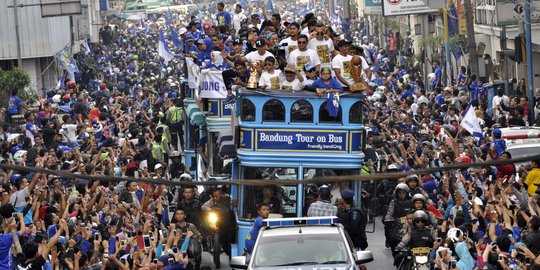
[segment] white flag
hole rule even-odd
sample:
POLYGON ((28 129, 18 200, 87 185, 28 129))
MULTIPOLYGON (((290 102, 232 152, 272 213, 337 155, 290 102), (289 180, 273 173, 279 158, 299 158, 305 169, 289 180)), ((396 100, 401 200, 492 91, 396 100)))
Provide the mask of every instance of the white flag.
POLYGON ((166 44, 163 32, 160 30, 159 40, 158 45, 158 55, 164 59, 164 64, 168 66, 168 62, 172 60, 174 57, 169 51, 166 44))
POLYGON ((469 104, 467 108, 466 112, 460 124, 463 128, 467 130, 469 133, 475 137, 478 137, 480 142, 482 139, 482 130, 479 123, 478 117, 477 117, 473 107, 469 104))

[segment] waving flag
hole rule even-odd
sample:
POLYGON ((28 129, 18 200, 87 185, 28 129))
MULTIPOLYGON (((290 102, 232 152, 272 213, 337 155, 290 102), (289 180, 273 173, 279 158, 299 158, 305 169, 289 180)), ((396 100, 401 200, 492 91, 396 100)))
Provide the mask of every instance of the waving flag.
POLYGON ((174 27, 170 27, 171 36, 173 43, 176 48, 180 48, 182 46, 179 38, 178 35, 175 30, 174 27))
POLYGON ((63 50, 55 54, 55 56, 60 66, 66 71, 71 74, 78 72, 78 67, 74 58, 71 52, 69 45, 66 45, 63 50))
POLYGON ((468 131, 471 135, 478 138, 478 142, 480 143, 481 142, 483 137, 482 132, 482 130, 479 123, 478 117, 477 117, 473 107, 469 104, 465 113, 464 117, 460 123, 461 127, 468 131))
POLYGON ((173 55, 169 52, 162 30, 160 30, 159 40, 158 45, 158 55, 164 59, 164 64, 167 65, 169 64, 167 63, 173 59, 173 55))
POLYGON ((266 3, 266 10, 269 11, 273 11, 274 9, 273 5, 272 0, 267 0, 266 3))
POLYGON ((54 89, 57 90, 62 89, 65 83, 65 78, 63 75, 59 80, 57 84, 54 89))
POLYGON ((88 43, 87 39, 85 39, 82 44, 85 51, 85 54, 90 56, 93 55, 91 50, 88 44, 88 43))

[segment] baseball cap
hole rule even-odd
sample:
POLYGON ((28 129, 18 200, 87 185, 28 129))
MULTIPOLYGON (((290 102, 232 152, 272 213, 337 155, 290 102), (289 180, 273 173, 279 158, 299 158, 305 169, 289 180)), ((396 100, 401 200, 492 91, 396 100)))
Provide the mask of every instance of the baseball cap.
POLYGON ((233 41, 233 45, 242 44, 242 41, 239 39, 234 39, 233 41))
POLYGON ((348 189, 341 191, 341 197, 344 199, 352 199, 354 197, 354 193, 351 189, 348 189))
POLYGON ((204 40, 203 39, 199 39, 197 42, 198 46, 200 44, 205 44, 204 40))
POLYGON ((308 62, 304 65, 304 71, 311 71, 315 69, 317 67, 310 61, 308 62))
POLYGON ((182 27, 181 29, 180 27, 179 34, 180 35, 185 34, 187 31, 188 30, 184 27, 182 27))
POLYGON ((349 45, 353 42, 351 42, 345 39, 341 40, 338 42, 338 48, 342 47, 344 45, 349 45))
POLYGON ((258 39, 255 43, 256 47, 259 48, 263 47, 267 44, 266 43, 264 39, 258 39))

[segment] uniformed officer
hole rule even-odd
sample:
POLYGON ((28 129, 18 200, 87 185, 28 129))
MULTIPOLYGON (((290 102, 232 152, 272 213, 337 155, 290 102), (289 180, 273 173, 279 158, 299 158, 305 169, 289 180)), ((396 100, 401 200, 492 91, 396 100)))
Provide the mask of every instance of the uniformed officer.
POLYGON ((427 204, 426 198, 421 194, 419 193, 414 195, 411 199, 411 208, 414 210, 424 210, 428 216, 428 225, 434 226, 437 225, 437 220, 436 216, 432 213, 426 210, 427 204))
POLYGON ((428 216, 424 210, 418 210, 414 212, 413 219, 413 227, 411 231, 406 235, 403 238, 395 249, 402 252, 395 256, 395 266, 399 266, 402 260, 407 256, 408 252, 404 252, 411 249, 419 247, 425 247, 432 248, 437 237, 437 231, 427 226, 428 220, 428 216))
POLYGON ((386 246, 392 249, 394 256, 395 254, 395 247, 398 245, 401 238, 399 232, 402 226, 406 221, 406 217, 407 213, 411 208, 409 196, 409 187, 405 183, 401 183, 396 186, 395 190, 395 194, 396 198, 391 201, 388 207, 387 213, 382 221, 385 225, 386 246))
POLYGON ((183 117, 184 115, 183 102, 181 98, 175 100, 175 104, 166 111, 166 118, 169 129, 171 136, 171 143, 174 149, 177 149, 178 145, 178 140, 180 140, 180 144, 182 149, 186 146, 184 145, 183 132, 183 124, 184 122, 183 117))
POLYGON ((365 232, 365 227, 367 222, 367 218, 366 211, 354 207, 354 193, 351 189, 346 189, 341 192, 341 197, 340 201, 341 205, 338 209, 338 219, 341 224, 343 224, 351 239, 355 248, 359 250, 365 250, 368 246, 366 233, 365 232))

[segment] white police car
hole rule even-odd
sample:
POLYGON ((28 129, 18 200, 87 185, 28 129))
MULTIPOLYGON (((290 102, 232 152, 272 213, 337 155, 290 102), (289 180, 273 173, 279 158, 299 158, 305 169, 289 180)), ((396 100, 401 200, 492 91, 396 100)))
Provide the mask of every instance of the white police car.
POLYGON ((341 269, 346 270, 359 269, 362 264, 373 261, 373 257, 371 251, 356 251, 350 239, 343 226, 338 223, 337 217, 313 217, 311 218, 299 218, 265 219, 254 247, 252 256, 249 260, 244 256, 233 257, 230 264, 233 269, 294 269, 301 270, 306 269, 313 270, 322 269, 326 270, 335 269, 341 269))

